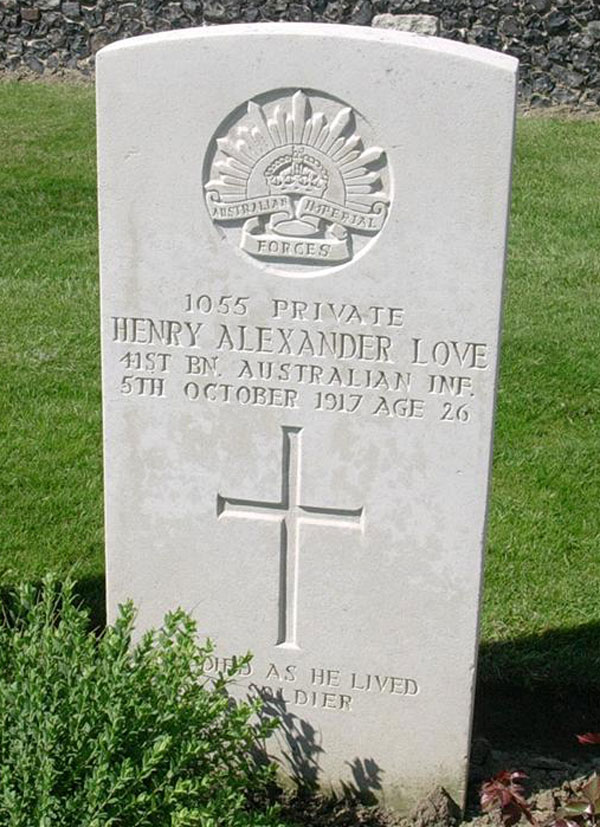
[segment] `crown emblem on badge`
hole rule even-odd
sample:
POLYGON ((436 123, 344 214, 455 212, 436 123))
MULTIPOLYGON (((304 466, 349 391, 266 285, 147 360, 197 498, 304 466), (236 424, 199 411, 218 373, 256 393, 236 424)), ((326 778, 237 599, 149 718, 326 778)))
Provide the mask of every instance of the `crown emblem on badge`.
POLYGON ((293 193, 322 197, 328 185, 329 176, 323 164, 316 158, 306 153, 304 146, 292 149, 291 153, 286 153, 273 161, 265 171, 265 178, 271 194, 293 193))
POLYGON ((356 117, 351 108, 325 98, 316 101, 299 89, 293 95, 283 94, 274 102, 249 101, 245 112, 222 134, 216 135, 209 177, 204 186, 209 213, 214 223, 227 226, 241 225, 240 248, 254 258, 311 268, 317 265, 335 265, 352 259, 355 245, 380 232, 385 221, 389 200, 384 187, 387 165, 385 152, 377 146, 366 148, 356 129, 356 117))

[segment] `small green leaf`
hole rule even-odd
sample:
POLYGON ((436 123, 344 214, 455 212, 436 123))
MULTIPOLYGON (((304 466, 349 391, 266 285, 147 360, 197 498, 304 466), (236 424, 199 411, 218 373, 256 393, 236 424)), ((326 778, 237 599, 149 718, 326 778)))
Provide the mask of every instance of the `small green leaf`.
POLYGON ((582 799, 572 799, 567 801, 562 809, 563 809, 564 814, 568 815, 577 816, 585 814, 589 808, 589 802, 582 799))
POLYGON ((582 792, 591 804, 592 803, 596 807, 599 802, 600 804, 600 778, 595 772, 582 787, 582 792))

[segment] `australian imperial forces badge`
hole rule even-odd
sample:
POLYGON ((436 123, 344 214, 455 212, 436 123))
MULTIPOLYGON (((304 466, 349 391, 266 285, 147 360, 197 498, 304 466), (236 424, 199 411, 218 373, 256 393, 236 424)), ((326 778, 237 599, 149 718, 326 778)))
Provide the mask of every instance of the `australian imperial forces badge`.
POLYGON ((333 266, 351 260, 361 248, 381 231, 387 215, 389 196, 386 192, 387 163, 384 151, 376 146, 366 147, 358 131, 356 114, 337 100, 299 90, 252 100, 215 135, 206 170, 205 197, 210 216, 243 251, 255 259, 292 265, 292 269, 313 269, 317 266, 333 266))

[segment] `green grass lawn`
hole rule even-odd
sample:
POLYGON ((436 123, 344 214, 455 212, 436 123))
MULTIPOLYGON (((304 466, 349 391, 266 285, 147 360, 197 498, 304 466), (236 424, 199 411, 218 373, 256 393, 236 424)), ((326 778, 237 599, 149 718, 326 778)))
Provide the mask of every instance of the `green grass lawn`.
MULTIPOLYGON (((519 120, 492 498, 483 617, 482 677, 517 682, 537 680, 600 686, 600 284, 600 122, 547 119, 519 120)), ((89 87, 1 83, 0 91, 0 585, 38 576, 50 569, 73 572, 96 607, 102 602, 102 484, 93 89, 89 87)))
POLYGON ((102 482, 99 362, 97 240, 95 193, 95 132, 93 90, 89 87, 75 87, 4 83, 0 84, 0 404, 0 583, 9 583, 23 577, 38 578, 45 570, 71 571, 82 580, 99 578, 102 573, 102 482))

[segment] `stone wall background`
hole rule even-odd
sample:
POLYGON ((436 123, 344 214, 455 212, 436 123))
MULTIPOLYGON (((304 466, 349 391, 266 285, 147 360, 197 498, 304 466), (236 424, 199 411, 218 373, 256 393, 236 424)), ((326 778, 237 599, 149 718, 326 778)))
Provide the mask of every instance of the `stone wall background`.
MULTIPOLYGON (((586 108, 600 106, 600 2, 596 0, 295 0, 111 0, 0 0, 0 70, 46 74, 72 69, 85 75, 93 74, 94 53, 101 47, 115 40, 136 35, 192 26, 242 22, 273 21, 306 21, 344 23, 366 26, 381 23, 407 28, 420 28, 413 15, 431 15, 441 36, 509 53, 521 60, 520 89, 522 102, 534 106, 557 104, 586 108), (379 15, 398 15, 381 21, 379 15)), ((425 31, 432 22, 431 17, 425 20, 425 31)))

